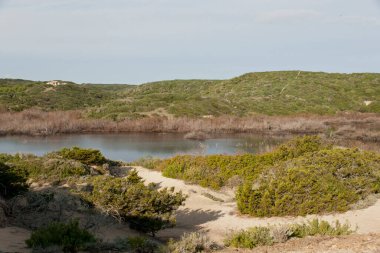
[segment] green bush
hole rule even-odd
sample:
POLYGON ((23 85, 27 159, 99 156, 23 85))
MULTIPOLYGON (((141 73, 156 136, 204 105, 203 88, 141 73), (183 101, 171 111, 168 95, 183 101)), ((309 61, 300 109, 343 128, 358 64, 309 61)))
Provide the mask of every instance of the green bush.
POLYGON ((133 237, 128 237, 124 238, 116 237, 112 242, 106 241, 98 240, 94 243, 89 244, 85 249, 89 252, 117 252, 140 253, 155 253, 162 252, 162 246, 157 242, 148 238, 141 236, 135 236, 133 237))
POLYGON ((136 253, 153 253, 158 251, 159 249, 159 245, 155 242, 146 238, 139 236, 135 236, 137 237, 131 237, 127 238, 127 242, 129 246, 129 249, 136 253))
POLYGON ((27 190, 26 178, 19 174, 8 166, 0 162, 0 197, 9 198, 15 196, 20 193, 26 190, 27 190))
POLYGON ((148 169, 153 169, 157 168, 162 161, 161 159, 150 157, 152 156, 147 156, 149 157, 144 157, 134 161, 134 162, 131 163, 131 165, 136 166, 141 166, 148 169))
POLYGON ((380 193, 380 155, 370 152, 366 152, 355 149, 327 149, 305 154, 305 155, 288 160, 282 161, 264 171, 257 180, 252 181, 248 180, 238 190, 236 196, 238 207, 241 213, 248 214, 255 216, 276 216, 299 215, 314 214, 330 212, 340 212, 347 211, 350 207, 350 205, 372 194, 380 193))
POLYGON ((162 170, 162 174, 167 177, 181 179, 191 183, 199 184, 204 187, 209 187, 215 189, 219 189, 224 186, 228 185, 229 180, 234 177, 238 176, 244 179, 251 180, 255 179, 269 166, 271 166, 280 161, 286 160, 300 156, 323 149, 330 149, 331 145, 325 144, 318 136, 307 136, 297 138, 279 146, 278 148, 271 152, 259 155, 250 154, 238 155, 221 155, 199 156, 192 156, 188 155, 182 156, 178 156, 164 160, 156 168, 162 170))
POLYGON ((67 224, 61 223, 53 223, 46 227, 43 227, 38 229, 32 233, 30 239, 26 240, 28 247, 36 249, 41 248, 46 248, 52 246, 60 246, 64 252, 74 253, 80 250, 85 248, 86 244, 93 243, 95 242, 95 237, 90 233, 86 230, 80 228, 78 221, 72 221, 67 224))
POLYGON ((292 237, 296 237, 301 238, 308 236, 314 236, 318 235, 327 236, 335 236, 348 235, 352 233, 353 233, 353 231, 348 223, 342 224, 337 220, 336 219, 335 224, 331 225, 329 222, 317 219, 313 219, 313 220, 306 222, 308 223, 298 224, 291 225, 292 237))
POLYGON ((225 241, 226 246, 229 246, 237 248, 249 248, 251 249, 258 246, 269 245, 276 243, 282 243, 292 238, 303 238, 309 236, 339 236, 352 234, 354 232, 348 223, 342 224, 337 220, 334 224, 330 224, 329 222, 317 219, 314 219, 305 223, 299 223, 287 225, 274 226, 260 227, 260 226, 251 228, 247 230, 243 230, 231 233, 227 237, 225 241))
POLYGON ((99 150, 91 149, 85 149, 77 147, 74 147, 70 148, 64 148, 57 152, 61 156, 66 159, 70 159, 82 162, 83 163, 89 165, 101 165, 106 162, 105 158, 99 150))
POLYGON ((176 116, 183 116, 200 117, 204 115, 223 115, 246 116, 254 114, 277 115, 287 115, 304 113, 325 114, 332 114, 343 111, 366 112, 380 112, 378 97, 380 92, 379 83, 379 74, 365 73, 345 74, 290 71, 275 71, 277 72, 249 73, 227 80, 179 80, 155 82, 136 86, 124 85, 79 85, 69 82, 54 88, 46 83, 15 79, 0 79, 0 105, 11 111, 19 111, 34 107, 38 107, 45 111, 58 110, 72 110, 85 109, 88 116, 96 118, 102 118, 120 120, 124 118, 142 118, 144 112, 150 112, 159 108, 163 111, 176 116), (374 101, 371 105, 366 106, 362 103, 366 100, 374 101))
POLYGON ((18 175, 35 180, 41 180, 51 182, 60 181, 65 179, 69 177, 76 177, 90 174, 90 170, 88 166, 80 162, 72 160, 64 159, 55 155, 49 154, 45 156, 41 157, 36 156, 32 155, 22 155, 18 154, 13 156, 8 157, 6 162, 18 175))
POLYGON ((236 233, 231 234, 226 240, 225 242, 226 246, 231 246, 237 248, 249 248, 251 249, 258 246, 271 245, 273 244, 273 237, 272 239, 270 228, 266 227, 254 227, 247 230, 243 230, 236 233))
POLYGON ((193 232, 191 233, 186 233, 182 235, 179 241, 172 241, 174 240, 169 241, 168 246, 170 253, 193 253, 208 252, 212 250, 217 248, 217 245, 215 243, 211 242, 207 235, 203 233, 199 232, 193 232))
POLYGON ((160 190, 155 190, 156 186, 152 183, 146 187, 136 171, 131 171, 127 178, 116 178, 105 176, 92 177, 86 181, 93 186, 92 192, 81 192, 83 198, 92 203, 103 212, 120 220, 126 221, 130 224, 131 228, 139 230, 143 232, 150 233, 154 236, 158 230, 173 226, 175 223, 174 211, 184 202, 185 196, 180 192, 174 193, 174 188, 170 189, 165 188, 160 190))

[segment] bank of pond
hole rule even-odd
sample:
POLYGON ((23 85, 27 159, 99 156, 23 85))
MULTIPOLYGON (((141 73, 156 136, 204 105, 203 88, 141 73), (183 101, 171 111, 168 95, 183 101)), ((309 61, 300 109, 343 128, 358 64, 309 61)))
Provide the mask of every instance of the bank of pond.
MULTIPOLYGON (((222 155, 181 155, 166 159, 142 159, 128 164, 107 159, 99 150, 78 148, 66 148, 40 156, 21 154, 0 154, 0 198, 10 201, 21 194, 29 194, 30 204, 39 197, 30 194, 45 194, 53 188, 53 194, 66 194, 103 214, 130 225, 131 228, 154 236, 157 231, 175 225, 175 212, 186 200, 186 195, 173 189, 161 188, 156 184, 146 184, 136 171, 127 167, 133 165, 138 165, 161 171, 164 176, 183 180, 187 182, 216 190, 225 188, 234 189, 237 205, 240 213, 256 217, 292 216, 341 212, 366 206, 366 200, 380 192, 380 154, 353 148, 337 147, 316 136, 306 136, 293 139, 279 146, 272 151, 260 154, 222 155)), ((30 223, 29 229, 48 225, 51 221, 47 218, 37 226, 30 223)), ((43 199, 47 203, 51 195, 47 195, 43 199)))

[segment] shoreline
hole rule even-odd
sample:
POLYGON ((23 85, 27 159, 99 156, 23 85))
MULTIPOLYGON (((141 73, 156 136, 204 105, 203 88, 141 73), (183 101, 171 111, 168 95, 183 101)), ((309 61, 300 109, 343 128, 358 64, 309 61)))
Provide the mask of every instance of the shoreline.
POLYGON ((6 112, 0 113, 0 136, 49 136, 67 134, 97 134, 140 133, 173 133, 184 134, 201 132, 209 135, 226 134, 254 134, 272 136, 295 135, 316 134, 338 139, 343 139, 374 142, 380 142, 380 114, 366 113, 344 113, 333 115, 303 115, 281 116, 270 116, 258 115, 246 117, 224 116, 209 118, 200 118, 180 117, 176 118, 156 117, 149 117, 138 119, 126 119, 122 121, 117 121, 102 119, 85 118, 80 111, 56 111, 46 112, 38 110, 27 110, 20 112, 6 112))

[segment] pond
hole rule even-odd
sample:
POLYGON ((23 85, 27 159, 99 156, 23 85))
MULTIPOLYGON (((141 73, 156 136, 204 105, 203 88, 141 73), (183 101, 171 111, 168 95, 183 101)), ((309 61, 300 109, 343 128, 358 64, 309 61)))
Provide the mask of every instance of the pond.
POLYGON ((271 137, 267 136, 239 134, 214 136, 215 137, 202 141, 185 139, 182 134, 140 134, 135 133, 131 134, 94 134, 72 135, 62 135, 43 137, 15 136, 0 137, 0 153, 30 153, 40 155, 66 147, 78 146, 78 147, 99 149, 108 158, 114 160, 131 161, 148 156, 160 158, 165 158, 180 154, 195 154, 199 155, 214 154, 230 154, 253 153, 260 153, 268 151, 287 140, 288 138, 271 137))

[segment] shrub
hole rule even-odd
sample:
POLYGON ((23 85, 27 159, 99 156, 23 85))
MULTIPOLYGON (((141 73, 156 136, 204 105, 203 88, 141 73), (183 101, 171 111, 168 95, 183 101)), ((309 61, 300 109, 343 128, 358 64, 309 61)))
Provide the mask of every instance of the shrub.
POLYGON ((231 246, 237 248, 249 248, 251 249, 258 246, 268 245, 272 245, 273 243, 273 238, 272 238, 270 229, 267 227, 254 227, 247 230, 243 230, 236 233, 232 233, 225 241, 226 246, 231 246))
POLYGON ((211 242, 207 235, 201 232, 193 232, 191 233, 185 233, 185 234, 181 236, 180 240, 176 242, 175 241, 171 241, 169 242, 168 247, 171 253, 190 253, 207 252, 217 248, 217 246, 215 243, 211 242))
POLYGON ((57 152, 60 155, 64 158, 69 159, 76 160, 88 165, 100 165, 106 162, 105 158, 99 150, 91 149, 85 149, 77 147, 73 147, 71 148, 64 148, 57 152))
POLYGON ((161 159, 150 157, 152 156, 147 156, 149 157, 144 157, 137 160, 131 163, 131 165, 137 166, 141 166, 148 169, 152 169, 152 170, 158 167, 158 166, 162 161, 161 159))
POLYGON ((259 155, 250 154, 238 155, 221 155, 199 156, 188 156, 190 155, 178 156, 164 160, 157 167, 162 173, 166 177, 182 179, 191 183, 195 183, 205 187, 209 187, 215 189, 220 189, 221 187, 230 185, 232 179, 238 177, 247 180, 254 180, 267 168, 279 162, 294 158, 323 149, 331 149, 331 145, 325 144, 318 136, 307 136, 294 139, 278 147, 274 151, 259 155))
POLYGON ((81 192, 82 197, 93 204, 105 213, 118 219, 126 221, 130 223, 131 228, 150 233, 154 236, 157 230, 175 225, 174 211, 185 201, 185 196, 180 192, 174 193, 174 188, 169 189, 165 188, 160 190, 156 190, 156 185, 151 184, 146 187, 136 171, 132 171, 126 178, 116 178, 104 176, 99 176, 88 179, 88 183, 93 186, 92 192, 81 192))
POLYGON ((225 241, 226 246, 231 246, 237 248, 249 248, 251 249, 258 246, 271 245, 275 243, 282 243, 294 237, 299 238, 303 238, 307 236, 314 236, 318 235, 327 236, 338 236, 351 234, 353 231, 348 223, 342 224, 338 221, 333 225, 326 221, 315 219, 306 223, 285 225, 263 227, 259 226, 244 230, 233 232, 229 235, 227 237, 225 241))
POLYGON ((128 246, 129 244, 129 249, 136 253, 153 253, 158 251, 159 247, 159 245, 155 242, 146 238, 138 236, 134 237, 129 237, 127 240, 128 246))
POLYGON ((294 225, 290 228, 292 232, 292 237, 296 237, 301 238, 308 236, 322 235, 331 236, 335 236, 348 235, 352 233, 353 233, 353 231, 348 223, 342 224, 337 220, 336 220, 334 225, 331 225, 329 222, 317 219, 312 219, 314 220, 309 221, 306 223, 300 224, 296 224, 294 225))
POLYGON ((245 184, 239 187, 236 196, 239 210, 243 213, 255 216, 277 216, 314 214, 330 212, 340 212, 347 211, 353 203, 365 198, 369 195, 378 193, 380 190, 380 156, 374 153, 361 151, 354 149, 328 149, 309 153, 293 159, 282 161, 264 171, 258 179, 253 181, 247 180, 245 184))
POLYGON ((42 180, 51 182, 58 181, 65 179, 69 177, 76 177, 91 174, 88 166, 80 162, 61 158, 50 154, 42 157, 31 155, 22 155, 18 154, 13 156, 7 160, 7 164, 16 172, 21 176, 35 180, 42 180))
POLYGON ((145 237, 139 236, 132 237, 122 238, 117 238, 112 242, 103 242, 100 240, 94 244, 90 245, 87 249, 91 252, 115 252, 115 251, 119 252, 142 253, 150 253, 161 252, 160 244, 152 240, 145 237))
POLYGON ((67 224, 61 223, 53 223, 46 227, 43 227, 38 229, 32 233, 30 239, 26 240, 26 244, 31 248, 46 248, 52 246, 60 246, 64 252, 74 253, 81 249, 85 248, 86 244, 95 242, 94 236, 86 230, 80 228, 78 221, 72 221, 67 224))
POLYGON ((0 162, 0 197, 9 198, 15 196, 21 192, 27 190, 26 178, 10 168, 10 167, 0 162))

